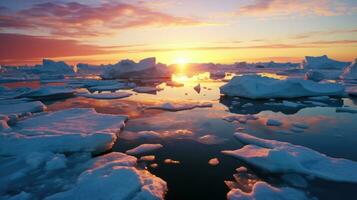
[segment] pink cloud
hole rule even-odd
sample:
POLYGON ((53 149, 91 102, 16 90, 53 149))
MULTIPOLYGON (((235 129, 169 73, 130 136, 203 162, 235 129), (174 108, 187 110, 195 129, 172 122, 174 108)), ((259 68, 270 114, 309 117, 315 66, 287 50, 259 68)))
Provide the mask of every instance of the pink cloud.
POLYGON ((93 45, 89 45, 81 44, 74 40, 69 40, 53 39, 45 37, 23 35, 17 34, 6 34, 0 33, 0 64, 12 64, 25 63, 29 60, 33 62, 37 62, 43 58, 59 57, 72 56, 76 56, 93 55, 104 54, 112 52, 110 48, 107 48, 93 45))
POLYGON ((117 33, 120 29, 145 26, 177 26, 198 25, 202 23, 197 20, 189 18, 173 16, 168 14, 152 10, 146 7, 124 3, 104 3, 98 6, 92 6, 79 3, 54 3, 51 2, 47 3, 37 4, 30 8, 21 10, 16 12, 7 12, 7 14, 0 14, 0 30, 10 28, 24 30, 32 29, 45 30, 50 34, 69 37, 74 36, 95 36, 103 34, 117 33))
POLYGON ((356 7, 349 7, 342 2, 327 0, 265 0, 256 0, 254 4, 247 5, 242 7, 238 10, 236 14, 238 15, 261 16, 261 17, 268 16, 285 16, 296 15, 303 16, 307 15, 326 16, 331 16, 345 14, 352 11, 356 11, 356 7))

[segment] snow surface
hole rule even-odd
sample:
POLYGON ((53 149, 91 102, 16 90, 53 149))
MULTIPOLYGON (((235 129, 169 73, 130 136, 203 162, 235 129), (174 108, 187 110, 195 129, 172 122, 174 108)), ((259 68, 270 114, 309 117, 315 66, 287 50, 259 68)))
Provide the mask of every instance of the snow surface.
POLYGON ((132 95, 131 93, 127 92, 116 92, 112 93, 99 93, 95 94, 91 93, 81 94, 78 96, 82 96, 87 98, 100 99, 118 99, 128 97, 132 95))
POLYGON ((71 109, 54 112, 45 113, 17 122, 16 126, 12 127, 13 131, 9 133, 0 133, 0 155, 12 155, 25 154, 32 151, 48 151, 61 153, 66 152, 76 152, 81 151, 99 153, 111 149, 117 138, 117 134, 124 125, 124 123, 127 119, 127 116, 103 114, 99 114, 94 109, 75 108, 71 109))
POLYGON ((324 179, 333 181, 350 182, 357 183, 357 174, 355 173, 357 169, 357 162, 345 159, 337 158, 333 158, 303 146, 294 145, 289 143, 272 140, 261 139, 245 133, 239 133, 240 132, 234 134, 238 140, 247 145, 240 149, 232 151, 222 151, 224 154, 233 156, 259 168, 275 173, 294 173, 310 175, 324 179))
POLYGON ((264 77, 257 75, 244 75, 242 76, 236 76, 228 83, 220 87, 221 93, 230 96, 236 96, 254 99, 284 98, 292 98, 314 96, 343 96, 345 92, 344 91, 344 86, 340 84, 334 83, 317 83, 310 80, 296 79, 291 79, 281 80, 272 78, 264 77))
POLYGON ((308 199, 304 193, 296 189, 285 187, 280 188, 274 187, 265 182, 261 181, 259 181, 254 184, 252 191, 248 193, 241 190, 237 188, 238 189, 233 189, 229 191, 227 195, 227 199, 232 200, 258 200, 262 199, 291 200, 303 200, 308 199))
POLYGON ((180 104, 166 103, 159 105, 155 106, 151 106, 145 108, 147 109, 158 109, 170 111, 177 111, 188 110, 196 108, 199 108, 212 107, 212 103, 211 103, 205 102, 207 103, 186 103, 180 104))
POLYGON ((154 151, 159 149, 163 147, 161 144, 143 144, 141 145, 140 145, 132 149, 126 151, 127 154, 132 155, 142 154, 154 151))

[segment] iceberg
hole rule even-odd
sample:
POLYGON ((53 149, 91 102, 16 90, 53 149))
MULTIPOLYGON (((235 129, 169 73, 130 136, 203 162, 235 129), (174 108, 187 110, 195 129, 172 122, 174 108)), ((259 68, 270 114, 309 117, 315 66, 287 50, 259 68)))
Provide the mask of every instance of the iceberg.
POLYGON ((73 152, 88 152, 99 153, 111 149, 117 138, 117 135, 124 126, 124 122, 127 120, 127 116, 118 115, 102 114, 97 113, 94 109, 75 108, 56 112, 42 113, 18 122, 12 127, 12 132, 0 133, 0 155, 18 155, 25 154, 36 151, 40 152, 47 151, 58 153, 73 152))
POLYGON ((301 67, 304 69, 336 69, 341 70, 348 66, 351 63, 347 62, 343 62, 334 60, 329 58, 325 55, 321 56, 317 56, 317 57, 310 56, 306 56, 304 61, 302 62, 301 67))
POLYGON ((34 69, 34 71, 37 71, 38 73, 45 74, 62 74, 60 75, 66 74, 70 75, 75 73, 75 69, 74 67, 69 65, 62 61, 55 61, 47 59, 43 59, 42 64, 43 65, 36 65, 34 69))
POLYGON ((169 68, 165 65, 164 64, 156 63, 156 58, 152 57, 141 60, 137 63, 131 60, 123 60, 114 65, 107 68, 101 75, 102 79, 109 79, 130 78, 168 78, 171 76, 171 72, 169 68))
POLYGON ((294 78, 290 79, 282 80, 272 78, 264 77, 257 75, 245 75, 241 76, 236 76, 230 81, 226 84, 220 87, 221 93, 230 96, 236 96, 254 99, 284 98, 295 98, 299 97, 320 96, 343 96, 345 93, 345 89, 343 85, 336 83, 317 83, 313 81, 294 78))
POLYGON ((357 57, 354 62, 346 68, 345 69, 342 74, 340 78, 343 79, 348 80, 353 79, 351 80, 356 79, 357 79, 357 57))
POLYGON ((234 136, 240 141, 247 145, 238 150, 230 151, 222 151, 223 154, 229 155, 245 161, 246 162, 256 167, 275 173, 293 173, 309 175, 323 179, 333 181, 357 183, 357 174, 355 173, 357 169, 357 162, 340 158, 333 158, 303 146, 295 145, 286 142, 282 142, 273 140, 261 139, 245 133, 236 132, 234 136))

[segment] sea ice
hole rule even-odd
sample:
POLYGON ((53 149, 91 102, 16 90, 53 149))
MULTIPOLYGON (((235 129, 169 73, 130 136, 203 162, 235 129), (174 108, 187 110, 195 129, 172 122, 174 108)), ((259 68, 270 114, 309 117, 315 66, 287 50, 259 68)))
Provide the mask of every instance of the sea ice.
POLYGON ((294 145, 289 143, 272 140, 261 139, 245 133, 235 133, 236 138, 243 143, 249 144, 240 149, 232 151, 222 151, 222 153, 241 159, 250 164, 265 170, 275 173, 294 173, 310 175, 324 179, 333 181, 350 182, 357 183, 357 175, 355 172, 357 169, 357 162, 340 158, 333 158, 303 146, 294 145))
POLYGON ((219 160, 217 158, 213 158, 209 160, 208 163, 213 166, 215 166, 219 164, 219 160))
POLYGON ((66 152, 78 152, 78 151, 99 153, 110 149, 116 140, 117 139, 117 135, 127 119, 127 116, 104 114, 99 114, 94 109, 74 108, 72 109, 64 110, 55 112, 45 113, 25 119, 16 123, 16 125, 12 127, 12 133, 0 133, 0 155, 10 155, 27 154, 28 152, 39 151, 39 152, 48 151, 61 153, 66 152))
POLYGON ((175 111, 188 110, 196 108, 199 108, 212 107, 212 103, 207 102, 205 103, 186 103, 180 104, 166 103, 156 106, 151 106, 145 108, 147 109, 158 109, 170 111, 175 111))
POLYGON ((73 96, 75 92, 73 89, 67 87, 61 86, 41 86, 41 87, 30 92, 24 95, 25 97, 37 99, 58 99, 67 98, 73 96))
POLYGON ((96 93, 98 94, 88 93, 81 94, 78 96, 82 96, 87 98, 100 99, 118 99, 128 97, 132 95, 131 93, 127 92, 116 92, 112 93, 96 93))
POLYGON ((312 96, 343 96, 345 92, 344 91, 344 86, 340 84, 334 83, 317 83, 310 80, 306 80, 294 78, 283 80, 259 76, 260 75, 244 75, 242 76, 235 76, 231 81, 224 85, 220 87, 221 93, 230 96, 237 96, 254 99, 284 98, 292 98, 312 96))
POLYGON ((306 200, 308 199, 305 194, 301 191, 288 187, 284 187, 280 188, 274 187, 265 182, 261 181, 259 181, 254 184, 252 191, 248 193, 241 190, 237 188, 238 189, 233 189, 228 192, 227 197, 228 200, 252 200, 269 199, 290 200, 306 200))
POLYGON ((140 145, 132 149, 126 151, 127 154, 132 155, 142 154, 154 151, 159 149, 163 147, 161 144, 143 144, 141 145, 140 145))
POLYGON ((164 89, 157 87, 142 86, 140 87, 136 87, 132 90, 139 93, 155 93, 164 89))
POLYGON ((28 113, 32 113, 45 111, 47 108, 42 102, 38 101, 35 101, 31 102, 24 102, 18 103, 4 104, 0 104, 0 114, 7 115, 11 115, 13 114, 18 115, 20 116, 25 115, 28 113))

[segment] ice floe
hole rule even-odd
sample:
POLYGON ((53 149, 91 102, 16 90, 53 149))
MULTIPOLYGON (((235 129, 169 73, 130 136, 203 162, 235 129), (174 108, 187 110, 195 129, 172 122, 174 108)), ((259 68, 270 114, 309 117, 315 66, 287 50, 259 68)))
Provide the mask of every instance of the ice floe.
POLYGON ((37 99, 42 99, 46 100, 53 99, 59 99, 71 97, 74 95, 75 91, 71 88, 66 87, 62 86, 41 86, 41 87, 30 92, 24 95, 25 97, 37 99))
POLYGON ((155 93, 164 89, 157 87, 142 86, 140 87, 136 87, 132 90, 139 93, 155 93))
POLYGON ((171 159, 165 159, 164 162, 166 164, 180 164, 180 161, 175 160, 171 159))
POLYGON ((0 104, 0 114, 7 115, 11 115, 13 114, 21 116, 29 113, 33 113, 45 111, 47 107, 41 102, 39 101, 33 101, 31 102, 26 102, 12 103, 8 102, 8 104, 0 104))
POLYGON ((310 175, 324 179, 333 181, 350 182, 357 182, 357 175, 355 172, 357 169, 357 162, 345 159, 337 158, 333 158, 303 146, 294 145, 289 143, 272 140, 261 139, 245 133, 235 133, 235 136, 238 140, 247 145, 238 150, 230 151, 222 151, 224 154, 233 156, 259 168, 275 173, 294 173, 310 175))
POLYGON ((79 96, 86 97, 86 98, 101 99, 119 99, 131 96, 132 94, 128 92, 114 92, 112 93, 95 93, 97 94, 91 93, 79 94, 79 96))
POLYGON ((124 123, 127 119, 127 116, 103 114, 99 114, 93 109, 75 108, 54 112, 44 113, 18 122, 12 128, 12 133, 0 133, 0 155, 12 155, 25 154, 34 151, 49 151, 58 153, 69 152, 80 152, 78 151, 98 153, 111 149, 117 138, 117 134, 124 125, 124 123))
POLYGON ((111 153, 106 155, 98 157, 89 162, 91 165, 83 172, 79 176, 74 184, 67 190, 52 195, 46 198, 46 200, 69 199, 103 199, 104 196, 107 199, 153 199, 151 200, 163 199, 167 189, 166 182, 145 170, 142 170, 135 168, 136 158, 119 153, 111 153))
POLYGON ((282 187, 280 188, 274 187, 265 182, 261 181, 257 181, 254 185, 251 192, 244 192, 238 188, 230 190, 227 195, 227 199, 232 200, 250 200, 269 199, 290 200, 305 200, 309 199, 303 192, 293 188, 287 187, 282 187))
POLYGON ((203 103, 165 103, 160 105, 154 106, 149 106, 144 109, 157 109, 171 111, 177 111, 188 110, 196 108, 201 108, 212 107, 212 103, 207 102, 203 103))
POLYGON ((141 145, 140 145, 132 149, 126 151, 127 154, 132 155, 142 154, 154 151, 162 148, 163 146, 160 144, 143 144, 141 145))
POLYGON ((25 95, 32 90, 30 89, 32 88, 23 87, 12 89, 11 89, 4 87, 0 86, 0 100, 7 99, 19 98, 25 95))
POLYGON ((242 76, 235 76, 230 82, 225 85, 220 87, 221 93, 230 96, 237 96, 254 99, 284 98, 292 98, 314 96, 342 96, 345 94, 343 85, 335 83, 317 83, 310 80, 297 79, 295 78, 283 80, 259 76, 260 75, 244 75, 242 76))
POLYGON ((117 90, 124 89, 130 89, 135 87, 137 85, 134 83, 116 83, 112 85, 100 85, 86 88, 91 92, 94 92, 99 91, 97 92, 108 91, 113 92, 117 90))

